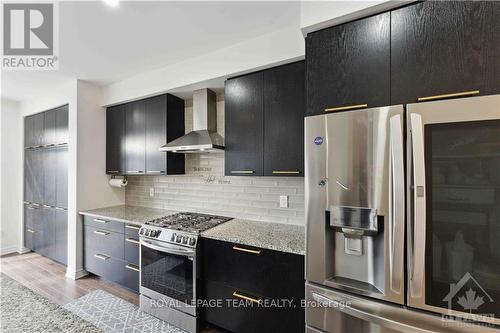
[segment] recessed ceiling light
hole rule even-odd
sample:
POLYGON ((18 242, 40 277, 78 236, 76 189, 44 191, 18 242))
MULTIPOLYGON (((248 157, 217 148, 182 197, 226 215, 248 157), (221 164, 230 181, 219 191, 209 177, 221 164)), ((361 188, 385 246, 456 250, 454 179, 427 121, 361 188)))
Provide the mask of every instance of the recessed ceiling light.
POLYGON ((106 4, 112 7, 117 7, 119 4, 120 0, 103 0, 106 4))

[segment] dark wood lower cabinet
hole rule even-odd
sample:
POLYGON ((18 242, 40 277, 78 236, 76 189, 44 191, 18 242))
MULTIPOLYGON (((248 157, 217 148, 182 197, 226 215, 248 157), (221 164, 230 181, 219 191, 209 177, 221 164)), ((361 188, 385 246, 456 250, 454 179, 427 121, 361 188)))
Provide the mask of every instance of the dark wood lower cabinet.
POLYGON ((89 272, 99 276, 106 280, 117 283, 135 292, 139 292, 139 242, 137 225, 100 217, 84 216, 84 268, 89 272))
POLYGON ((304 257, 299 255, 208 239, 202 239, 202 293, 206 305, 202 311, 205 321, 227 330, 237 333, 270 332, 304 332, 305 326, 305 312, 301 304, 305 294, 304 275, 304 257))

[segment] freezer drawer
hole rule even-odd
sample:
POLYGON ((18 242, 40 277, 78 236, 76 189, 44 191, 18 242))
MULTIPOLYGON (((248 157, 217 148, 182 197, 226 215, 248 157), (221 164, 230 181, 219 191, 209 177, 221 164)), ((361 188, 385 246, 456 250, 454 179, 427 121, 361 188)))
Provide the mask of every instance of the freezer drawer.
POLYGON ((441 315, 434 315, 419 311, 407 309, 402 306, 353 295, 306 283, 306 323, 309 332, 315 332, 342 333, 358 332, 365 333, 379 332, 390 333, 400 332, 413 333, 417 332, 424 333, 428 332, 481 333, 498 333, 498 330, 492 328, 469 324, 465 325, 461 322, 445 322, 441 315))

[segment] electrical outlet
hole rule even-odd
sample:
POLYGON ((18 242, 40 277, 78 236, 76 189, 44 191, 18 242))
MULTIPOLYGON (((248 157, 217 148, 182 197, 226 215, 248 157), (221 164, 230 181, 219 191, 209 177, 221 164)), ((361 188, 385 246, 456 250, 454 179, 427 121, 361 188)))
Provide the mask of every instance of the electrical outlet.
POLYGON ((284 195, 280 196, 280 208, 288 208, 288 197, 287 195, 284 195))
POLYGON ((155 195, 155 191, 154 187, 150 187, 149 193, 150 197, 154 197, 155 195))

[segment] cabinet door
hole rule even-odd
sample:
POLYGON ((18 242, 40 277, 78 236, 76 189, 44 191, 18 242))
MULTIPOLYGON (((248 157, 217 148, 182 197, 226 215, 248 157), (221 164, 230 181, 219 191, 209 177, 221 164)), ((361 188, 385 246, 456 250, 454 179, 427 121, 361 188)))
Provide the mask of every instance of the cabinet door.
MULTIPOLYGON (((184 135, 185 133, 185 104, 184 100, 172 95, 167 94, 167 142, 172 141, 184 135)), ((185 174, 185 156, 182 154, 167 152, 167 174, 185 174)))
POLYGON ((49 149, 45 149, 40 152, 41 156, 42 169, 43 179, 43 202, 45 205, 54 206, 56 205, 56 191, 57 185, 56 180, 57 170, 57 166, 58 150, 54 148, 49 149))
POLYGON ((126 143, 126 152, 125 156, 126 162, 126 174, 144 174, 145 170, 145 157, 146 121, 145 103, 143 99, 132 103, 128 103, 126 107, 125 127, 126 143))
POLYGON ((306 39, 306 60, 307 72, 306 80, 307 108, 306 112, 308 116, 322 114, 328 109, 366 104, 370 107, 389 105, 390 101, 390 13, 381 14, 312 33, 306 39))
POLYGON ((33 131, 35 116, 33 115, 31 116, 26 116, 24 119, 24 147, 31 147, 35 145, 34 142, 34 136, 33 131))
POLYGON ((305 93, 304 61, 294 63, 264 71, 264 176, 303 176, 304 154, 304 127, 305 93))
POLYGON ((56 144, 59 144, 68 143, 68 119, 69 121, 68 114, 68 105, 66 105, 61 107, 56 110, 56 121, 55 140, 56 144))
POLYGON ((32 150, 31 159, 31 169, 33 174, 32 201, 38 203, 43 203, 44 189, 44 184, 43 161, 43 150, 39 149, 34 149, 36 150, 32 150))
POLYGON ((414 103, 421 97, 477 90, 482 94, 496 94, 500 92, 500 45, 498 41, 500 30, 500 1, 426 1, 391 12, 391 104, 414 103))
POLYGON ((241 176, 246 175, 263 176, 263 72, 256 73, 232 79, 226 81, 225 86, 225 174, 229 176, 241 176))
POLYGON ((55 160, 53 168, 55 168, 56 172, 55 183, 55 206, 63 208, 67 208, 68 190, 68 165, 67 161, 68 151, 67 147, 62 147, 55 150, 55 160))
POLYGON ((55 236, 54 259, 57 261, 65 265, 67 264, 67 220, 68 214, 66 210, 57 209, 55 212, 55 236))
POLYGON ((125 127, 126 105, 118 105, 107 109, 106 114, 106 174, 120 174, 125 172, 125 127))
POLYGON ((32 138, 33 146, 40 146, 45 144, 44 139, 44 113, 39 113, 32 116, 33 117, 32 130, 31 128, 32 134, 32 138))
POLYGON ((53 109, 55 110, 50 110, 43 113, 44 115, 44 128, 43 143, 44 145, 48 145, 55 144, 56 142, 56 113, 57 109, 53 109))
POLYGON ((24 201, 30 202, 34 202, 34 179, 33 160, 34 150, 30 149, 25 149, 24 152, 24 201))
POLYGON ((164 95, 149 98, 144 101, 146 116, 146 138, 145 142, 146 146, 146 174, 165 174, 167 169, 167 153, 159 151, 159 148, 167 142, 167 113, 166 96, 164 95))
POLYGON ((39 210, 42 221, 40 231, 40 247, 37 252, 41 253, 40 254, 49 258, 54 258, 55 248, 55 209, 51 208, 43 208, 39 210))

